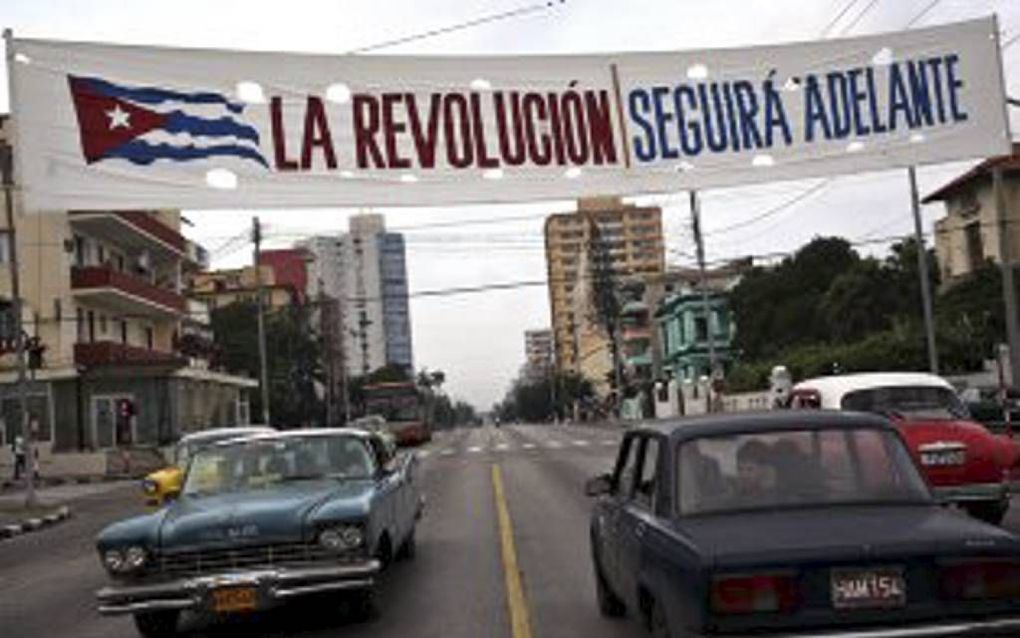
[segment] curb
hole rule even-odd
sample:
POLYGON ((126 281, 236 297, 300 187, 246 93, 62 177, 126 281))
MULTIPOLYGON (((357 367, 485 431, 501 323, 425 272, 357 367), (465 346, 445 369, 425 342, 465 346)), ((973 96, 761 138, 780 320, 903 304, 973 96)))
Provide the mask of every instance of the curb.
POLYGON ((57 524, 70 518, 72 513, 68 506, 61 506, 54 513, 41 517, 34 517, 23 520, 19 523, 10 524, 0 527, 0 540, 9 539, 46 528, 57 524))

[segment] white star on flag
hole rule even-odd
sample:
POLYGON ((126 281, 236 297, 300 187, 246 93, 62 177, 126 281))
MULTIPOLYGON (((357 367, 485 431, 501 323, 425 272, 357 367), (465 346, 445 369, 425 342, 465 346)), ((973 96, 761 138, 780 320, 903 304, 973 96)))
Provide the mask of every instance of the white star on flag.
POLYGON ((110 119, 110 130, 121 127, 130 128, 129 117, 130 117, 130 113, 121 109, 120 104, 116 104, 114 109, 106 112, 107 115, 110 119))

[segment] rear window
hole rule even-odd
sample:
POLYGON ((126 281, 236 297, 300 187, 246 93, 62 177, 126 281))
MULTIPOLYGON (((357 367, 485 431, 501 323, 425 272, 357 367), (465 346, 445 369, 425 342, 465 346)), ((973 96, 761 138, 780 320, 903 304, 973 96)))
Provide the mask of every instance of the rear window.
POLYGON ((862 428, 794 430, 695 439, 682 444, 678 457, 679 507, 681 514, 699 514, 731 511, 860 503, 901 503, 930 501, 928 490, 900 440, 890 431, 862 428))
POLYGON ((868 412, 919 419, 952 419, 969 418, 966 407, 954 392, 946 388, 931 386, 890 386, 853 391, 846 394, 841 401, 841 409, 868 412))

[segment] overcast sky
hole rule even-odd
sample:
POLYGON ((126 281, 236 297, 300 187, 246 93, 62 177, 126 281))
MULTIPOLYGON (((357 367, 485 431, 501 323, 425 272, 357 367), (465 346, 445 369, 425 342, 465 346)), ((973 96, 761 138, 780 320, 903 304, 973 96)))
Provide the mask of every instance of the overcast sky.
MULTIPOLYGON (((529 15, 386 49, 379 54, 466 54, 566 53, 734 47, 900 30, 912 22, 919 27, 998 13, 1003 43, 1016 42, 1003 53, 1009 94, 1020 94, 1020 0, 822 0, 568 0, 529 15)), ((383 2, 326 1, 176 0, 172 2, 4 0, 0 20, 18 36, 174 46, 338 53, 534 3, 470 0, 387 0, 383 2)), ((910 205, 905 171, 841 177, 824 183, 794 205, 731 232, 714 231, 762 214, 798 196, 822 181, 790 182, 704 193, 707 260, 790 251, 817 235, 841 235, 857 242, 912 232, 910 205)), ((536 204, 383 210, 389 227, 406 233, 409 269, 411 292, 545 278, 541 217, 573 208, 572 201, 536 204)), ((447 391, 484 409, 500 398, 523 362, 523 331, 549 325, 548 291, 542 286, 453 296, 412 298, 411 306, 415 364, 447 372, 447 391)), ((214 267, 229 267, 251 262, 251 244, 232 240, 257 212, 266 226, 267 247, 285 247, 304 235, 345 231, 350 209, 290 211, 191 211, 185 234, 213 250, 214 267)), ((694 260, 685 193, 635 199, 663 205, 668 263, 688 265, 694 260)), ((968 166, 964 163, 920 168, 921 193, 932 190, 968 166)), ((943 212, 940 205, 924 208, 926 232, 943 212)), ((1012 131, 1020 133, 1020 109, 1011 109, 1012 131)), ((7 111, 6 76, 0 86, 0 110, 7 111)), ((882 255, 887 243, 866 245, 860 250, 882 255)))

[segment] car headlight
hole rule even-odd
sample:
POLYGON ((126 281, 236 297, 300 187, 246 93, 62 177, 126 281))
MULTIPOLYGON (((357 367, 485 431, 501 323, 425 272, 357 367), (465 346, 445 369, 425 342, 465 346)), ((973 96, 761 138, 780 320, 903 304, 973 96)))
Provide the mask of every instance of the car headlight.
POLYGON ((364 534, 360 526, 351 524, 352 525, 340 525, 324 529, 319 535, 318 540, 321 546, 328 550, 340 552, 352 550, 361 547, 364 542, 364 534))
POLYGON ((151 479, 147 478, 142 481, 142 487, 143 491, 147 494, 152 495, 156 494, 158 490, 158 486, 157 482, 151 479))
POLYGON ((147 558, 147 554, 144 548, 136 546, 133 546, 128 548, 124 555, 125 571, 133 571, 139 569, 145 565, 147 558))
POLYGON ((146 550, 142 547, 138 546, 130 546, 125 549, 110 549, 103 553, 102 560, 104 566, 110 573, 117 574, 123 574, 139 570, 146 564, 148 557, 146 550))
POLYGON ((102 559, 105 568, 110 572, 115 573, 119 573, 123 570, 124 562, 124 554, 119 550, 107 550, 103 555, 102 559))

